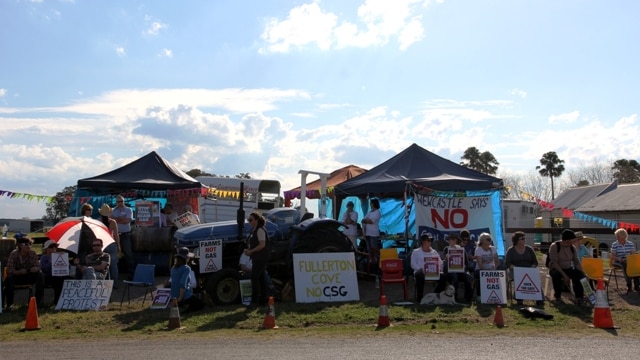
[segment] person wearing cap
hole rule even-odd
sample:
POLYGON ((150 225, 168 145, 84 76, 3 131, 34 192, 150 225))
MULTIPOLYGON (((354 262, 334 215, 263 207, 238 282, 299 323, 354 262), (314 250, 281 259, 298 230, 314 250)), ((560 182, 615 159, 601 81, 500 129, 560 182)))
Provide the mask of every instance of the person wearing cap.
POLYGON ((52 254, 58 251, 58 244, 51 240, 47 240, 43 246, 43 253, 40 257, 40 266, 45 278, 45 286, 49 285, 53 288, 54 292, 54 304, 58 304, 57 303, 61 294, 65 278, 66 279, 70 279, 70 277, 57 276, 53 276, 52 271, 52 254))
POLYGON ((43 305, 44 285, 44 276, 41 270, 38 255, 31 248, 33 241, 25 234, 18 232, 14 236, 17 242, 17 248, 10 253, 7 263, 7 277, 4 282, 6 299, 6 311, 11 311, 14 299, 15 285, 26 285, 35 284, 35 293, 36 301, 39 306, 43 305))
POLYGON ((569 229, 564 229, 561 236, 562 241, 556 241, 552 243, 548 250, 549 264, 549 273, 551 277, 554 290, 555 301, 560 303, 563 283, 568 287, 572 285, 577 305, 584 303, 584 290, 580 281, 585 277, 577 252, 573 246, 573 243, 576 237, 575 232, 569 229))
POLYGON ((425 267, 433 262, 436 257, 439 264, 440 275, 433 293, 438 293, 444 290, 446 286, 446 280, 442 273, 443 266, 442 261, 437 251, 431 247, 433 240, 433 236, 429 233, 425 233, 420 236, 420 247, 413 250, 411 254, 411 267, 414 273, 414 277, 416 286, 415 297, 416 302, 420 303, 424 292, 425 272, 425 267))
POLYGON ((114 240, 114 242, 108 245, 104 250, 104 252, 108 253, 113 264, 114 265, 109 267, 109 271, 110 279, 113 280, 113 289, 119 289, 118 283, 119 271, 117 263, 120 255, 122 252, 117 222, 111 217, 112 213, 111 207, 104 202, 98 211, 101 217, 101 222, 106 226, 107 226, 114 240))
POLYGON ((179 247, 174 257, 174 264, 170 271, 170 281, 165 282, 165 286, 170 286, 171 292, 171 297, 175 304, 180 307, 187 307, 182 311, 187 312, 196 311, 201 309, 205 306, 200 299, 193 295, 193 289, 191 284, 190 275, 192 271, 187 262, 194 255, 185 247, 179 247))
POLYGON ((584 236, 582 232, 578 231, 576 232, 575 233, 576 238, 574 241, 573 245, 576 249, 578 253, 578 258, 581 259, 584 257, 592 257, 592 252, 581 242, 584 238, 584 236))
POLYGON ((627 240, 628 234, 626 230, 622 228, 618 228, 615 232, 616 241, 611 244, 611 256, 613 264, 623 268, 623 274, 627 284, 627 289, 629 293, 632 289, 632 280, 634 285, 635 291, 640 292, 640 277, 629 278, 626 272, 627 262, 627 256, 636 252, 636 248, 633 242, 627 240))
POLYGON ((357 225, 358 221, 358 213, 354 209, 354 204, 351 200, 346 205, 347 209, 343 216, 342 221, 345 226, 343 233, 352 241, 354 248, 357 248, 358 229, 357 225))

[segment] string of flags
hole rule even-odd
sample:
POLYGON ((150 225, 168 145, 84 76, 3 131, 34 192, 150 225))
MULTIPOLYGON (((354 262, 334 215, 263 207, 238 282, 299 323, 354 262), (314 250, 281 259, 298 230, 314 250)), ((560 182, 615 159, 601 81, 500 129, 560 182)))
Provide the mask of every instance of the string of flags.
POLYGON ((0 190, 0 197, 5 196, 12 199, 23 199, 31 201, 43 202, 50 202, 54 201, 55 197, 54 196, 38 195, 33 194, 16 192, 4 190, 0 190))
POLYGON ((640 225, 632 223, 613 220, 608 219, 584 213, 561 207, 557 208, 551 203, 537 198, 530 194, 524 192, 520 192, 524 200, 530 200, 535 202, 543 209, 551 211, 555 209, 560 209, 562 213, 562 217, 569 218, 574 218, 586 222, 596 223, 612 229, 623 228, 629 232, 636 232, 640 230, 640 225))

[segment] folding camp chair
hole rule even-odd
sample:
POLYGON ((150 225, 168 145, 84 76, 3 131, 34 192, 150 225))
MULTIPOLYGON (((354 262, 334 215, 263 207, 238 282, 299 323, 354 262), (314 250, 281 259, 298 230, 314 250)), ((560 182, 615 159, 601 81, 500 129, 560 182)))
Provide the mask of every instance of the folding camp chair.
POLYGON ((128 301, 130 305, 130 286, 139 287, 145 287, 145 292, 142 304, 144 307, 144 303, 148 294, 153 295, 153 293, 155 282, 155 265, 149 264, 138 264, 135 269, 133 281, 124 280, 123 282, 126 286, 121 299, 121 308, 124 300, 125 294, 128 296, 128 301))

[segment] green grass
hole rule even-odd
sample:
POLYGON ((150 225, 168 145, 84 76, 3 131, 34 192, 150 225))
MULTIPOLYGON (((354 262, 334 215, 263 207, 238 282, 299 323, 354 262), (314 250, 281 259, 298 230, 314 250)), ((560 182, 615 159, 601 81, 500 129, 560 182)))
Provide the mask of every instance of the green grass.
MULTIPOLYGON (((588 307, 577 307, 571 304, 547 305, 545 310, 554 315, 554 320, 526 319, 520 314, 516 306, 505 306, 502 310, 507 329, 500 329, 493 325, 495 305, 441 307, 425 306, 387 306, 392 328, 376 329, 380 309, 376 304, 356 303, 334 304, 310 304, 276 303, 276 322, 280 333, 296 336, 364 336, 376 331, 399 333, 462 333, 477 336, 490 336, 508 331, 510 335, 579 336, 598 334, 606 335, 614 331, 589 328, 592 323, 592 309, 588 307)), ((23 306, 11 312, 0 314, 0 339, 11 339, 11 341, 49 339, 76 339, 88 337, 140 338, 172 336, 177 332, 207 337, 226 336, 262 336, 268 331, 258 331, 265 317, 264 310, 248 310, 240 306, 229 306, 210 308, 192 314, 181 314, 181 324, 185 329, 171 331, 167 330, 169 310, 152 310, 144 308, 138 303, 120 309, 118 303, 112 303, 108 310, 83 312, 67 311, 60 312, 49 308, 40 311, 39 322, 42 330, 22 332, 25 323, 27 307, 23 306)), ((615 331, 618 335, 639 337, 640 311, 628 309, 612 309, 614 324, 621 328, 615 331)))

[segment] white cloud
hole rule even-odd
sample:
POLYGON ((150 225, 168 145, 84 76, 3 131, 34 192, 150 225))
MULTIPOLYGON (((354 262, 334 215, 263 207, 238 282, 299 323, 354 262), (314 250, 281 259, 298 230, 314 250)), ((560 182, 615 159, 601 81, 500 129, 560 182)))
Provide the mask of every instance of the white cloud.
POLYGON ((124 48, 125 47, 116 47, 115 50, 116 54, 120 57, 124 57, 126 56, 126 52, 124 48))
POLYGON ((569 113, 567 113, 556 115, 550 115, 548 119, 549 124, 557 124, 572 123, 576 122, 580 114, 579 111, 576 110, 569 113))
POLYGON ((515 88, 509 91, 510 94, 524 99, 525 97, 526 99, 527 94, 525 91, 515 88))
POLYGON ((144 34, 151 36, 155 36, 159 34, 160 31, 169 27, 165 24, 161 22, 157 21, 153 21, 147 28, 144 32, 144 34))
POLYGON ((160 52, 159 56, 162 57, 173 58, 173 54, 172 50, 165 48, 160 52))
POLYGON ((405 50, 414 43, 424 38, 424 31, 421 13, 429 2, 421 0, 399 0, 395 1, 377 0, 368 0, 357 9, 357 22, 339 19, 338 15, 323 10, 320 6, 320 2, 316 1, 293 8, 289 13, 286 19, 280 20, 275 18, 269 19, 261 36, 266 45, 260 49, 260 53, 279 52, 287 52, 292 48, 301 48, 307 45, 312 44, 323 50, 334 48, 382 46, 388 43, 391 38, 397 38, 400 50, 405 50))
POLYGON ((0 97, 4 97, 7 93, 7 90, 3 88, 0 88, 0 97))

